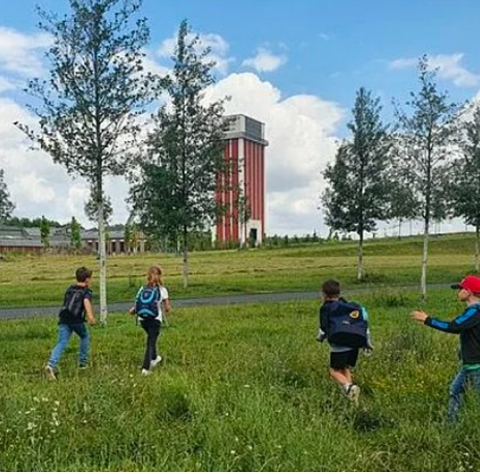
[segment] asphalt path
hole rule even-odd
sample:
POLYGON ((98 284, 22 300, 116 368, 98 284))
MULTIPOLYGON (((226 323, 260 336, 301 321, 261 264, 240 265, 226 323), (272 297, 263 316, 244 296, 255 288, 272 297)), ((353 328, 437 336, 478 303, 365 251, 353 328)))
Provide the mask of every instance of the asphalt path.
MULTIPOLYGON (((319 300, 320 296, 318 291, 310 291, 306 292, 293 292, 271 293, 248 294, 221 296, 204 297, 172 300, 172 308, 181 308, 238 304, 265 303, 275 302, 319 300)), ((0 320, 58 316, 59 306, 48 306, 50 307, 0 309, 0 320)), ((409 286, 391 286, 365 287, 343 292, 345 296, 365 293, 367 292, 379 294, 393 290, 407 291, 408 290, 414 291, 419 289, 418 285, 413 285, 409 286)), ((124 302, 122 303, 112 303, 108 305, 109 312, 126 312, 132 306, 132 302, 124 302)), ((449 288, 448 284, 433 284, 427 287, 431 289, 438 288, 449 288)), ((100 309, 95 305, 96 315, 100 309)))

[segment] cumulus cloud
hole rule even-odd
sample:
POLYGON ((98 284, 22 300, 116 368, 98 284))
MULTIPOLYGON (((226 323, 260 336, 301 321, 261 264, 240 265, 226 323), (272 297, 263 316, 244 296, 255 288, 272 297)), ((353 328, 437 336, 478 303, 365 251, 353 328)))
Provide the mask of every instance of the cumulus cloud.
POLYGON ((321 173, 327 163, 334 158, 337 147, 336 129, 344 116, 344 111, 339 105, 312 95, 299 95, 283 98, 279 89, 267 81, 263 81, 255 74, 251 73, 231 74, 209 90, 206 100, 214 100, 229 95, 233 98, 226 105, 226 112, 232 114, 246 114, 265 123, 266 135, 269 145, 266 151, 266 180, 267 234, 294 234, 312 233, 313 229, 325 232, 319 207, 319 197, 325 185, 321 173))
MULTIPOLYGON (((457 53, 450 55, 446 55, 442 54, 428 56, 429 64, 431 70, 438 69, 438 76, 444 79, 452 81, 454 85, 461 87, 472 87, 480 85, 480 75, 471 72, 461 65, 464 54, 462 53, 457 53)), ((402 69, 416 67, 418 63, 418 58, 399 58, 389 63, 390 69, 402 69)))
MULTIPOLYGON (((219 74, 224 75, 228 74, 229 65, 235 60, 229 54, 230 45, 221 35, 210 33, 198 33, 199 41, 199 48, 202 49, 209 48, 211 51, 206 60, 215 62, 215 69, 219 74)), ((171 58, 174 53, 175 47, 177 43, 177 36, 175 33, 173 36, 164 40, 157 50, 158 56, 163 59, 171 58)), ((190 33, 187 37, 187 41, 193 40, 197 33, 190 33)))
POLYGON ((52 44, 52 38, 49 34, 43 33, 26 34, 14 29, 0 26, 0 69, 25 77, 36 76, 41 75, 43 71, 41 57, 38 53, 52 44))
POLYGON ((243 66, 250 67, 254 69, 259 72, 271 72, 276 70, 287 62, 287 57, 284 55, 276 55, 267 49, 261 47, 257 49, 257 54, 250 58, 245 59, 242 64, 243 66))
MULTIPOLYGON (((242 113, 264 122, 266 126, 266 137, 270 144, 266 152, 267 210, 267 232, 283 234, 322 232, 322 217, 318 208, 320 194, 324 185, 321 172, 327 162, 333 159, 336 149, 336 132, 345 112, 336 104, 312 95, 298 95, 286 97, 271 82, 262 80, 254 72, 232 73, 207 90, 206 101, 226 96, 233 97, 226 105, 227 113, 242 113)), ((30 149, 32 144, 12 123, 17 121, 36 127, 36 118, 24 107, 7 94, 14 91, 26 77, 43 73, 39 50, 48 46, 50 39, 45 36, 26 35, 6 28, 0 28, 0 168, 5 169, 5 177, 13 199, 17 206, 16 215, 33 217, 43 215, 67 223, 73 214, 85 224, 89 224, 84 214, 84 202, 89 198, 89 184, 84 180, 67 175, 62 166, 54 164, 46 153, 30 149), (16 55, 9 54, 6 44, 17 38, 16 55)), ((128 192, 128 185, 123 178, 107 178, 106 191, 111 197, 114 209, 113 222, 126 222, 129 213, 125 201, 128 192)), ((211 59, 218 61, 217 70, 225 75, 232 60, 229 56, 229 45, 221 36, 213 34, 200 34, 202 45, 212 47, 211 59)), ((166 65, 157 58, 165 58, 173 53, 176 38, 168 38, 155 53, 147 49, 145 63, 147 69, 161 74, 166 72, 166 65)), ((272 70, 275 66, 263 64, 263 70, 272 70)))

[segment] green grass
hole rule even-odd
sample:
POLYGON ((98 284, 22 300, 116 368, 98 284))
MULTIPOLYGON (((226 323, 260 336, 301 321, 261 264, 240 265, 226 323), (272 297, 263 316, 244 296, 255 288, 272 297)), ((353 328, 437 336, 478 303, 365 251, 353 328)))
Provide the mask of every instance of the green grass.
MULTIPOLYGON (((470 398, 457 428, 447 430, 443 423, 448 397, 448 384, 457 367, 457 338, 427 329, 410 321, 409 312, 420 305, 414 294, 393 291, 362 295, 371 317, 375 351, 371 358, 361 357, 356 376, 363 391, 359 409, 350 405, 327 375, 328 347, 315 342, 318 305, 312 302, 236 306, 175 310, 159 342, 165 361, 148 379, 139 375, 145 335, 127 315, 111 315, 108 327, 92 329, 92 366, 82 373, 75 368, 78 342, 73 340, 60 365, 61 372, 59 382, 49 383, 42 377, 42 367, 56 339, 56 321, 49 319, 0 322, 1 377, 0 396, 0 470, 32 471, 49 470, 252 471, 455 471, 480 469, 480 405, 470 398)), ((425 309, 445 318, 463 310, 452 292, 434 290, 425 309)))
MULTIPOLYGON (((167 285, 175 298, 232 294, 304 290, 317 290, 322 279, 335 277, 350 286, 356 285, 357 244, 350 242, 335 242, 274 249, 258 249, 245 251, 202 252, 192 253, 190 264, 191 275, 189 289, 183 290, 181 258, 163 254, 138 255, 134 257, 116 256, 108 259, 108 302, 128 301, 133 298, 138 286, 142 284, 146 270, 151 263, 159 263, 164 267, 167 285)), ((98 262, 92 257, 43 255, 39 257, 10 256, 6 262, 0 262, 0 307, 21 307, 58 305, 62 298, 66 287, 72 280, 75 268, 81 265, 87 265, 95 271, 93 279, 97 279, 98 262)), ((392 239, 381 239, 365 243, 365 261, 366 277, 363 286, 419 284, 421 269, 422 241, 418 238, 407 238, 400 241, 392 239)), ((431 238, 428 277, 429 283, 444 283, 454 281, 473 269, 474 236, 467 234, 437 236, 431 238)), ((98 281, 94 281, 93 291, 98 295, 98 281)))

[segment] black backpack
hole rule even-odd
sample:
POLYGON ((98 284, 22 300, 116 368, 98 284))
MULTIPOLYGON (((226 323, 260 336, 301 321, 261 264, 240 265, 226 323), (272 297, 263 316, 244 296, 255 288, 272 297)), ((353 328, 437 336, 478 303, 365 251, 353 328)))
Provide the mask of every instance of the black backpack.
POLYGON ((368 325, 366 311, 363 307, 355 303, 342 300, 334 302, 330 304, 330 311, 328 319, 328 341, 333 344, 338 345, 355 348, 362 348, 367 346, 367 335, 368 325))
POLYGON ((158 286, 146 286, 141 288, 137 295, 135 303, 135 311, 137 315, 143 318, 151 318, 156 319, 159 315, 159 303, 161 299, 161 295, 160 290, 158 286))
POLYGON ((67 291, 64 299, 64 303, 59 312, 59 317, 63 320, 67 321, 71 320, 73 321, 82 319, 84 314, 84 307, 85 289, 71 286, 67 291))

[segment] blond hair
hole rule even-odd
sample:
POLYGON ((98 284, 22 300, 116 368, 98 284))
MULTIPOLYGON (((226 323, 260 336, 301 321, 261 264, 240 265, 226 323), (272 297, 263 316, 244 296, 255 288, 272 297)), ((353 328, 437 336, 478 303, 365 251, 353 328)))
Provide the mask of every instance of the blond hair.
POLYGON ((149 267, 147 274, 147 282, 149 286, 153 286, 158 285, 163 286, 163 273, 162 268, 158 265, 153 265, 149 267))

